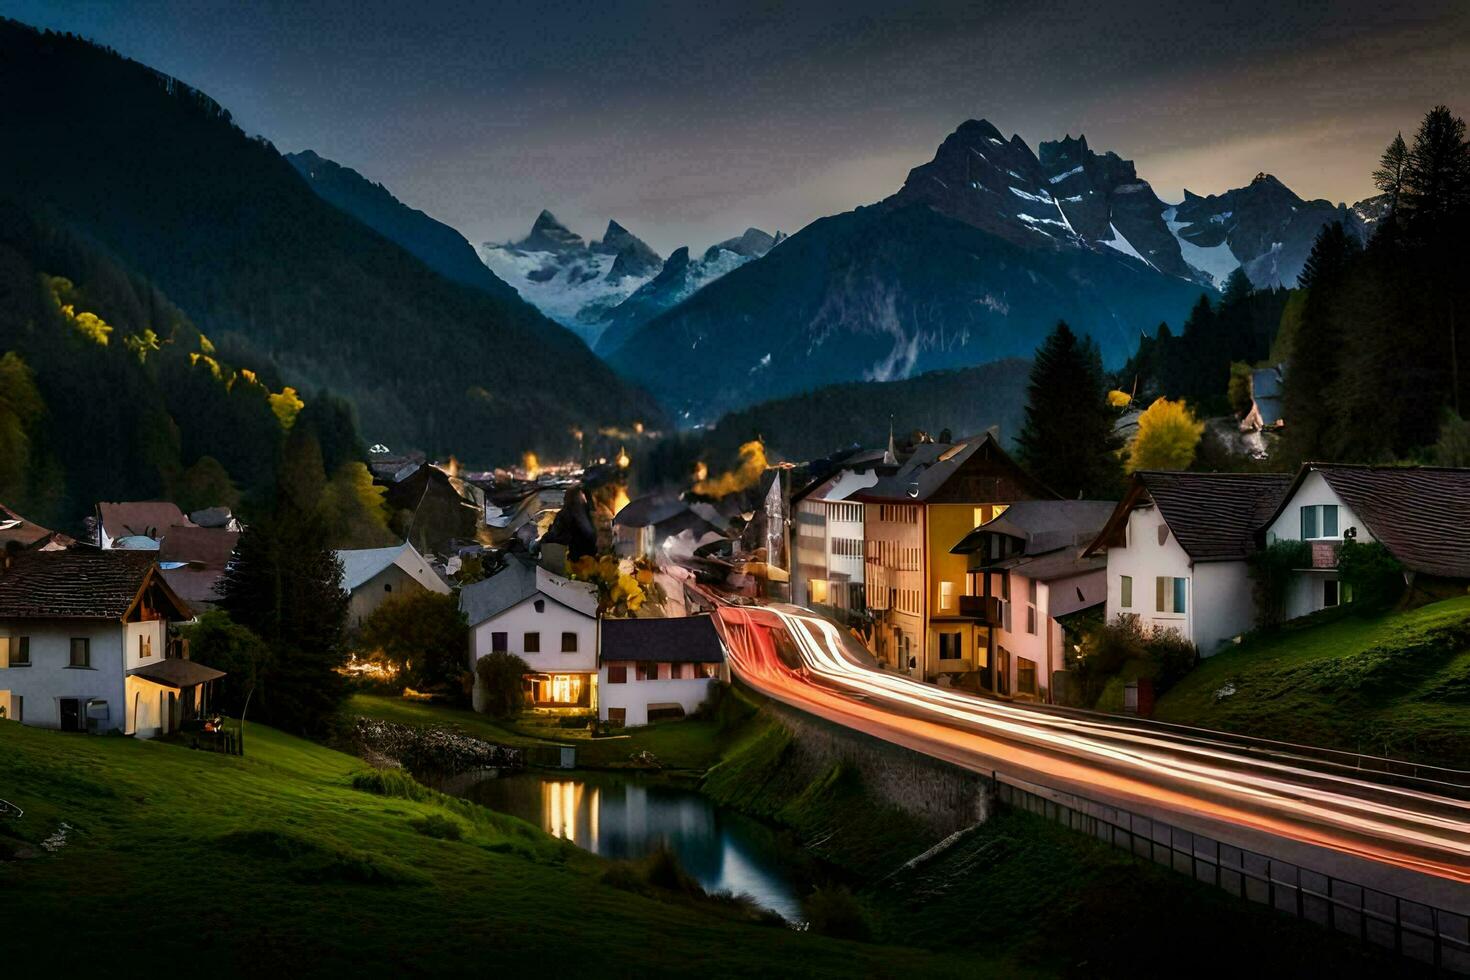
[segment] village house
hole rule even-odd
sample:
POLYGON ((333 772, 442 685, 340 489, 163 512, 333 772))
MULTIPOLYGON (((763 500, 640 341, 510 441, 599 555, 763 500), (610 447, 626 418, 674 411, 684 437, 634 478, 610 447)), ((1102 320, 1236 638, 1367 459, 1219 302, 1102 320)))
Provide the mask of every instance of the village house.
POLYGON ((793 498, 794 518, 792 581, 792 601, 848 621, 865 610, 863 504, 849 499, 850 495, 873 486, 879 478, 876 465, 883 457, 875 455, 845 462, 842 469, 796 493, 793 498))
POLYGON ((350 594, 347 622, 350 627, 360 627, 378 606, 391 596, 423 591, 449 594, 451 588, 410 543, 405 544, 373 549, 341 550, 336 553, 343 566, 342 588, 350 594))
POLYGON ((1351 601, 1351 595, 1338 576, 1338 554, 1346 541, 1381 543, 1403 568, 1408 587, 1429 594, 1463 594, 1470 572, 1470 469, 1307 463, 1297 474, 1263 527, 1264 544, 1297 540, 1308 543, 1307 561, 1291 577, 1285 598, 1285 618, 1295 618, 1351 601))
POLYGON ((207 527, 191 525, 169 527, 161 538, 158 559, 163 577, 178 595, 196 611, 201 612, 217 606, 221 600, 219 588, 241 533, 226 526, 207 527))
POLYGON ((1018 500, 1055 499, 1056 495, 1029 475, 1004 452, 993 433, 953 443, 920 443, 894 473, 847 498, 863 504, 865 602, 875 619, 873 645, 881 662, 927 681, 987 669, 993 629, 1002 625, 994 619, 994 606, 981 601, 981 579, 968 573, 968 556, 952 553, 953 545, 975 527, 993 519, 1018 500))
POLYGON ((615 725, 639 726, 663 719, 680 718, 693 713, 709 696, 712 682, 729 680, 723 646, 709 614, 677 618, 607 619, 601 623, 598 718, 615 725))
POLYGON ((133 501, 129 502, 102 502, 97 505, 97 512, 94 519, 96 544, 101 549, 157 550, 165 531, 172 527, 193 526, 177 505, 167 501, 133 501))
MULTIPOLYGON (((1081 550, 1091 543, 1114 510, 1114 502, 1079 500, 1035 500, 1015 502, 989 521, 973 529, 951 550, 967 557, 970 581, 960 603, 977 603, 995 625, 990 632, 991 647, 976 669, 980 688, 1024 700, 1052 701, 1058 672, 1066 670, 1063 617, 1106 603, 1107 583, 1106 559, 1102 555, 1082 556, 1081 550)), ((960 631, 949 625, 936 626, 941 646, 960 647, 960 631)))
POLYGON ((146 738, 168 733, 207 710, 209 688, 223 673, 186 659, 169 631, 170 625, 191 618, 192 612, 165 582, 151 553, 74 547, 64 551, 35 551, 6 555, 0 568, 0 709, 9 720, 66 731, 119 732, 146 738))
POLYGON ((598 704, 598 603, 594 585, 573 581, 551 572, 524 555, 511 554, 504 569, 461 590, 459 603, 470 627, 469 666, 472 671, 481 657, 493 652, 507 652, 523 658, 531 670, 525 678, 526 702, 538 711, 561 712, 595 709, 598 704))
POLYGON ((51 530, 27 519, 6 505, 0 503, 0 552, 7 550, 62 550, 76 544, 75 540, 65 534, 51 530))
POLYGON ((614 552, 620 556, 657 559, 671 539, 684 535, 695 545, 724 536, 722 517, 713 506, 706 504, 690 504, 678 497, 664 494, 650 494, 631 501, 613 516, 614 552))
POLYGON ((1206 657, 1254 626, 1258 615, 1246 563, 1256 548, 1256 532, 1277 508, 1292 478, 1288 475, 1143 471, 1134 474, 1123 497, 1099 534, 1084 552, 1084 556, 1107 555, 1107 618, 1110 622, 1120 615, 1136 615, 1149 630, 1175 630, 1206 657))

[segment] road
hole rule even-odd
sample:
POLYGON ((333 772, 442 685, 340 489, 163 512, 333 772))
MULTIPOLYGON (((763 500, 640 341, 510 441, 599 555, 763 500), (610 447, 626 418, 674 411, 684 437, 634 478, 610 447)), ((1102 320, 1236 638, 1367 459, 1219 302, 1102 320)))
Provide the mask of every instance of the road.
POLYGON ((864 646, 841 627, 801 607, 777 604, 754 607, 719 604, 716 610, 735 675, 759 693, 813 715, 978 772, 1110 804, 1304 867, 1462 914, 1470 914, 1470 799, 1464 788, 1425 779, 1387 779, 1283 751, 1265 751, 1228 736, 1152 729, 1145 723, 1043 709, 939 687, 879 669, 864 646))

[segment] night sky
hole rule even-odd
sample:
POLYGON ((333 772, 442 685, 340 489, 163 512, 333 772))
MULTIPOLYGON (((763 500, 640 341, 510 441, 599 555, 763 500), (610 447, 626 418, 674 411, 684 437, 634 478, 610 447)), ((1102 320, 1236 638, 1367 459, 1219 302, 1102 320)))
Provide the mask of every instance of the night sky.
POLYGON ((246 131, 264 135, 284 152, 310 148, 386 184, 398 197, 459 228, 473 243, 521 236, 544 205, 585 235, 596 235, 613 216, 663 253, 686 242, 698 249, 753 225, 792 232, 810 220, 883 198, 965 118, 986 118, 1031 143, 1085 131, 1092 147, 1131 157, 1165 200, 1238 186, 1265 169, 1303 195, 1351 202, 1374 193, 1368 176, 1384 143, 1438 101, 1470 113, 1470 2, 1237 2, 809 3, 402 3, 0 2, 0 13, 39 26, 79 33, 200 87, 229 108, 246 131))

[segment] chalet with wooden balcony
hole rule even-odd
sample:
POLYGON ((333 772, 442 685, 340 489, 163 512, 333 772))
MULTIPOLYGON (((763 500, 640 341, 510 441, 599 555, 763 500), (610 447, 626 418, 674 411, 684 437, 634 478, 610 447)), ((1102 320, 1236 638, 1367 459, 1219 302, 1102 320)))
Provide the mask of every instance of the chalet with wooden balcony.
POLYGON ((1114 510, 1113 501, 1037 500, 1015 502, 989 521, 974 528, 951 549, 954 554, 967 556, 967 595, 960 597, 959 612, 972 614, 987 624, 994 643, 986 664, 976 672, 980 686, 995 693, 1029 700, 1050 701, 1056 673, 1065 669, 1063 617, 1106 602, 1106 558, 1101 555, 1082 556, 1082 551, 1093 541, 1114 510))
POLYGON ((995 604, 978 601, 980 581, 969 574, 967 556, 952 553, 954 544, 978 525, 989 522, 1016 501, 1054 499, 1057 495, 1029 475, 1002 448, 992 433, 951 443, 921 442, 890 474, 881 476, 873 485, 850 494, 847 499, 863 505, 864 581, 867 608, 874 618, 872 643, 877 657, 887 665, 928 681, 945 677, 952 683, 990 669, 997 612, 995 604))

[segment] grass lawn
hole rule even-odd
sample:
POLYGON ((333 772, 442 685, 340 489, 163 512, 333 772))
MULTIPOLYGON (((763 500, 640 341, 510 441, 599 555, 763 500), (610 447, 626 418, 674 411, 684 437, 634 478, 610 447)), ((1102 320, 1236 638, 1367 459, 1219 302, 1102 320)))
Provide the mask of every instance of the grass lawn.
POLYGON ((1404 612, 1371 617, 1352 616, 1278 631, 1247 640, 1240 646, 1205 660, 1157 703, 1155 715, 1159 720, 1239 732, 1261 737, 1403 758, 1461 768, 1470 767, 1470 597, 1460 597, 1404 612))
POLYGON ((754 708, 737 704, 716 719, 683 719, 632 729, 625 734, 593 739, 586 729, 560 728, 551 717, 526 714, 511 722, 497 722, 473 711, 444 705, 407 701, 397 697, 360 694, 351 697, 345 710, 348 715, 359 715, 411 726, 449 728, 485 740, 513 746, 553 743, 577 747, 577 767, 605 769, 629 767, 631 756, 646 751, 656 757, 664 768, 702 772, 718 761, 741 719, 754 708))
POLYGON ((602 882, 606 863, 512 818, 429 792, 406 780, 388 779, 389 796, 353 787, 366 769, 350 756, 252 724, 244 759, 125 738, 66 735, 0 721, 0 795, 26 810, 24 818, 0 823, 0 916, 5 976, 28 977, 102 965, 107 976, 155 976, 169 965, 210 977, 348 975, 651 976, 949 976, 1012 975, 1017 966, 1000 951, 944 955, 895 946, 850 943, 738 920, 736 910, 697 898, 637 894, 602 882), (66 823, 66 845, 50 854, 35 847, 66 823), (13 859, 17 845, 37 856, 13 859))

